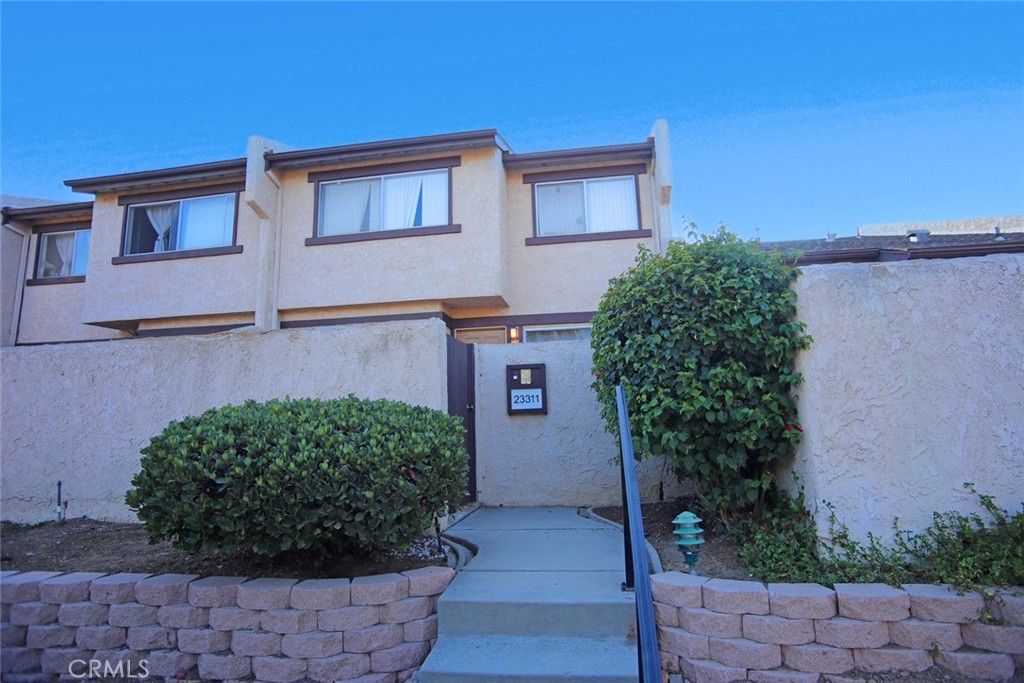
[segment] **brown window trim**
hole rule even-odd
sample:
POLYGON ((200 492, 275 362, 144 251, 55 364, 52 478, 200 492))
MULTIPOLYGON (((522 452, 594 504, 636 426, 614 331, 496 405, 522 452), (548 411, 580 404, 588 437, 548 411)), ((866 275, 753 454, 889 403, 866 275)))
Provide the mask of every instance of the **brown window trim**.
POLYGON ((531 184, 531 201, 533 228, 533 236, 524 240, 527 246, 576 242, 598 241, 615 239, 646 238, 652 235, 651 229, 642 229, 642 218, 639 176, 648 172, 646 164, 634 164, 597 168, 524 174, 523 179, 524 184, 531 184), (572 233, 565 235, 537 235, 537 202, 536 183, 547 182, 564 182, 633 175, 636 200, 637 222, 637 230, 614 231, 601 233, 595 232, 572 233))
MULTIPOLYGON (((308 182, 314 183, 314 219, 311 239, 306 239, 306 246, 359 241, 366 239, 388 239, 413 235, 397 233, 412 231, 421 231, 416 234, 447 234, 445 233, 423 233, 424 228, 413 228, 397 230, 375 231, 379 234, 395 233, 388 237, 381 236, 359 239, 344 239, 325 242, 320 240, 341 236, 319 236, 319 217, 320 185, 324 182, 362 178, 369 178, 407 172, 441 170, 448 170, 448 215, 450 222, 453 218, 453 191, 452 168, 461 166, 461 156, 450 156, 441 158, 383 164, 338 170, 318 172, 308 174, 308 182)), ((457 227, 453 222, 447 226, 428 226, 428 228, 439 227, 457 227)), ((461 225, 458 230, 449 230, 448 233, 461 231, 461 225)))
MULTIPOLYGON (((78 222, 60 225, 33 227, 33 233, 35 237, 35 256, 32 268, 32 274, 38 274, 42 242, 41 235, 66 232, 91 231, 91 222, 78 222)), ((85 281, 85 275, 74 275, 70 276, 42 277, 34 277, 27 279, 25 285, 30 286, 48 284, 61 284, 85 281)))
POLYGON ((442 158, 426 159, 413 161, 397 162, 309 173, 307 182, 316 183, 327 181, 342 180, 417 171, 438 170, 461 166, 461 156, 451 156, 442 158))
POLYGON ((237 182, 182 189, 170 191, 143 194, 118 196, 118 206, 180 200, 201 197, 244 192, 245 188, 245 182, 237 182))
POLYGON ((38 235, 61 232, 75 232, 85 230, 91 230, 91 222, 76 222, 72 223, 59 224, 40 226, 34 226, 32 230, 33 234, 38 235))
POLYGON ((578 233, 563 235, 538 236, 525 239, 526 246, 530 246, 611 240, 648 238, 652 236, 652 230, 648 229, 616 231, 585 233, 578 233))
POLYGON ((411 237, 461 233, 462 227, 459 223, 442 226, 435 226, 390 230, 361 232, 306 238, 305 246, 314 246, 403 238, 411 237))
POLYGON ((242 252, 241 246, 237 245, 240 195, 245 189, 244 183, 233 183, 233 184, 210 186, 199 188, 119 198, 118 203, 124 207, 122 219, 121 244, 119 250, 120 256, 112 257, 112 264, 133 263, 181 258, 199 257, 242 252), (234 212, 232 229, 231 244, 207 249, 179 250, 164 252, 152 252, 140 254, 125 254, 127 235, 129 210, 131 205, 165 201, 177 201, 199 197, 214 196, 223 194, 234 194, 234 212), (182 251, 187 251, 191 255, 181 256, 167 256, 182 251), (137 258, 155 256, 156 258, 137 258))
POLYGON ((52 285, 78 283, 83 283, 87 280, 85 275, 78 275, 76 276, 61 276, 53 277, 31 278, 25 281, 26 286, 52 285))
POLYGON ((531 184, 546 182, 552 182, 632 175, 637 176, 647 174, 647 164, 623 165, 571 170, 528 173, 523 173, 523 184, 531 184))
POLYGON ((207 257, 243 253, 243 248, 241 244, 228 246, 186 250, 180 250, 120 256, 111 258, 112 265, 169 260, 207 257))

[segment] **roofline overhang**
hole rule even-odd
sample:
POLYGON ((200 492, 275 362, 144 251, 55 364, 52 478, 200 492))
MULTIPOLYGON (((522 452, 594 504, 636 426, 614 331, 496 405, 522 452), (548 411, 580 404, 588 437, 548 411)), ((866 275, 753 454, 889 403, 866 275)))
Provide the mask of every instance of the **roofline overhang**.
POLYGON ((408 138, 321 148, 280 152, 269 152, 264 155, 266 170, 284 170, 314 167, 422 154, 445 153, 453 151, 474 149, 494 146, 506 153, 510 151, 508 144, 495 128, 465 132, 408 138))
POLYGON ((32 224, 46 220, 53 220, 57 222, 69 222, 83 219, 90 220, 94 203, 90 201, 17 208, 9 207, 2 207, 2 221, 5 225, 10 222, 16 222, 26 224, 32 224))
POLYGON ((654 158, 654 141, 650 138, 646 142, 606 146, 579 148, 522 154, 504 153, 503 164, 506 169, 522 169, 626 161, 638 161, 645 162, 654 158))
POLYGON ((122 192, 176 184, 217 182, 232 179, 244 179, 246 172, 246 158, 235 159, 146 171, 78 179, 67 180, 63 183, 76 192, 90 193, 94 194, 106 192, 122 192))

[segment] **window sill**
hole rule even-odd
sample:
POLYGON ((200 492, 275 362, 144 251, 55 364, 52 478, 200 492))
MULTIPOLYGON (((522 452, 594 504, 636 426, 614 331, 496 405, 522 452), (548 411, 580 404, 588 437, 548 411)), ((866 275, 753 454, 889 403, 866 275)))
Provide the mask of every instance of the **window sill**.
POLYGON ((194 258, 242 253, 243 249, 242 245, 231 245, 233 246, 216 247, 199 249, 170 251, 119 256, 111 258, 111 263, 115 265, 179 259, 194 258))
POLYGON ((649 229, 587 233, 541 236, 532 237, 525 240, 525 244, 529 246, 610 240, 650 238, 653 232, 649 229))
POLYGON ((456 224, 449 225, 391 230, 373 231, 312 237, 305 240, 305 246, 312 246, 392 239, 411 237, 461 233, 461 224, 456 224))
POLYGON ((32 278, 25 281, 25 286, 54 285, 76 283, 83 283, 87 278, 83 275, 75 276, 46 277, 38 278, 32 278))

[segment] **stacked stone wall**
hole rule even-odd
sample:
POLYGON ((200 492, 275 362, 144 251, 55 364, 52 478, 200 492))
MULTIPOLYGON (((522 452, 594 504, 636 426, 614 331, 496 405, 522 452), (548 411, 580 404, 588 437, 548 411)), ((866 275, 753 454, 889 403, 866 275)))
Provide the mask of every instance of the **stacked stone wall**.
POLYGON ((849 672, 923 671, 937 665, 965 675, 991 680, 1007 680, 1014 676, 1015 667, 1024 673, 1024 589, 998 591, 989 597, 974 592, 958 593, 948 586, 906 585, 898 589, 882 584, 837 584, 833 590, 817 584, 777 584, 704 578, 670 571, 651 577, 663 670, 669 673, 683 673, 691 683, 731 683, 735 681, 756 681, 764 683, 815 683, 849 672))
POLYGON ((31 572, 4 572, 0 577, 0 605, 2 609, 2 673, 4 682, 87 679, 90 665, 100 674, 113 669, 126 679, 181 681, 242 679, 278 683, 301 681, 344 681, 352 683, 398 683, 410 679, 428 654, 437 636, 437 600, 455 574, 446 567, 430 567, 394 574, 347 579, 300 580, 275 578, 209 577, 170 575, 31 572))

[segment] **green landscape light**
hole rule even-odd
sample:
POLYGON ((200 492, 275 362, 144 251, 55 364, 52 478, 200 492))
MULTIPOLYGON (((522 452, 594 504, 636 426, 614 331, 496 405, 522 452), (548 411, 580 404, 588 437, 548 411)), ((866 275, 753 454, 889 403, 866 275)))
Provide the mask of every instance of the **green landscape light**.
POLYGON ((700 552, 700 546, 704 543, 703 532, 699 524, 702 520, 694 514, 685 510, 672 521, 676 528, 673 533, 678 536, 676 543, 680 548, 689 567, 691 575, 699 575, 695 568, 700 552))

